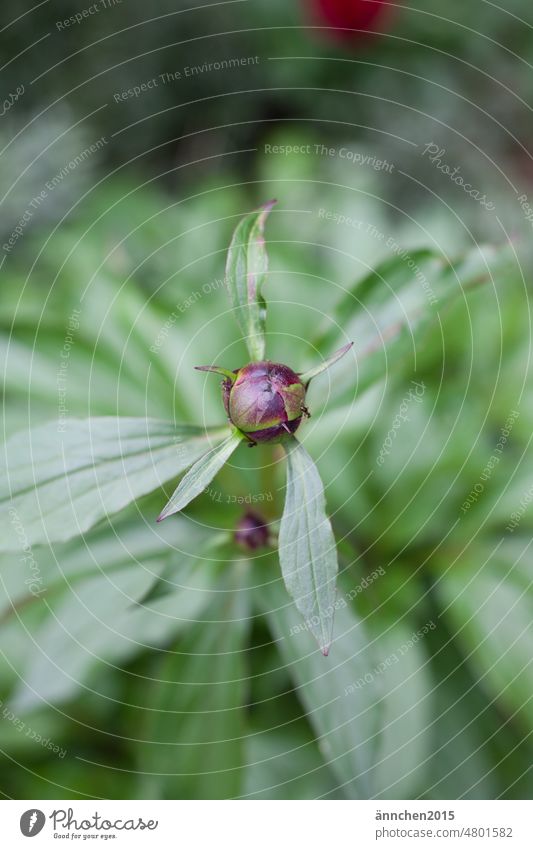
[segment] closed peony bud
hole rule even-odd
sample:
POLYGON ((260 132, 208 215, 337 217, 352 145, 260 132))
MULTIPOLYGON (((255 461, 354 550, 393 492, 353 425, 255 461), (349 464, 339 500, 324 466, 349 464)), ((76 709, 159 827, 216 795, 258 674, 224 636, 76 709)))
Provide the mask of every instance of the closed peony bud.
POLYGON ((267 546, 269 539, 269 531, 267 525, 260 515, 252 511, 248 511, 240 520, 235 531, 235 541, 244 548, 248 550, 254 550, 267 546))
POLYGON ((304 415, 309 417, 309 412, 305 405, 306 390, 310 380, 319 375, 344 356, 351 348, 353 343, 349 343, 322 363, 303 374, 298 374, 285 365, 268 361, 253 362, 239 369, 232 371, 216 366, 196 366, 197 370, 217 373, 224 377, 222 384, 222 395, 225 409, 230 422, 243 434, 247 437, 251 445, 258 443, 279 442, 292 436, 298 428, 304 415))
POLYGON ((202 370, 216 371, 226 375, 222 385, 223 401, 230 422, 244 434, 253 443, 278 442, 292 435, 297 429, 306 410, 304 405, 305 397, 305 387, 298 375, 288 366, 267 361, 262 361, 249 364, 234 372, 227 372, 216 367, 198 367, 202 370))
POLYGON ((256 442, 267 442, 278 441, 296 431, 302 419, 305 396, 305 389, 297 374, 285 365, 268 362, 250 363, 238 371, 233 385, 224 387, 224 395, 227 412, 231 422, 240 430, 256 442))

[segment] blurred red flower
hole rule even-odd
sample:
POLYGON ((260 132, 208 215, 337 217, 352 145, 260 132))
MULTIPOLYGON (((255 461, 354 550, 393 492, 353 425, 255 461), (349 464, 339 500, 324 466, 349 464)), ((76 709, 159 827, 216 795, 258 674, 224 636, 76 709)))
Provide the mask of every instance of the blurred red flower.
POLYGON ((363 33, 359 32, 350 32, 350 30, 366 30, 379 29, 390 12, 391 0, 342 0, 305 0, 306 4, 310 9, 315 22, 338 30, 331 35, 337 38, 348 41, 354 40, 362 37, 363 33))

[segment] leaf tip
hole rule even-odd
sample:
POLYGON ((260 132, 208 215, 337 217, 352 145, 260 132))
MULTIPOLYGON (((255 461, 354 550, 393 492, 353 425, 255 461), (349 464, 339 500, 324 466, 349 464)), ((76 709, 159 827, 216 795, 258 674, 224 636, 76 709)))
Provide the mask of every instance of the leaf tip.
MULTIPOLYGON (((271 199, 265 203, 260 206, 256 212, 260 213, 259 219, 259 223, 260 229, 259 238, 262 239, 262 233, 267 216, 269 215, 273 208, 277 203, 277 199, 271 199)), ((264 245, 264 239, 263 242, 264 245)))
POLYGON ((168 511, 165 507, 162 512, 159 515, 156 520, 157 523, 160 523, 166 519, 176 511, 168 511))
POLYGON ((236 378, 236 373, 224 368, 214 365, 208 365, 206 366, 194 366, 194 369, 204 372, 209 372, 218 374, 225 378, 230 380, 233 382, 236 378))
POLYGON ((353 346, 355 342, 351 341, 337 351, 317 366, 303 373, 300 373, 302 383, 307 384, 315 377, 321 374, 339 361, 353 346))
POLYGON ((336 356, 340 359, 343 356, 353 347, 354 343, 355 342, 351 341, 339 349, 334 356, 336 356))

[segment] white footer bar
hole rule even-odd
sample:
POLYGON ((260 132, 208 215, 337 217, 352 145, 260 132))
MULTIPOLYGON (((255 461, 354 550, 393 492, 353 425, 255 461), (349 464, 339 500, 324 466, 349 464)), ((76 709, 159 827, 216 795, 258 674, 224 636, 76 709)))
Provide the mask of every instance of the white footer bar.
POLYGON ((532 803, 527 801, 461 801, 457 802, 369 801, 99 801, 32 801, 0 801, 1 846, 10 847, 27 846, 42 847, 78 844, 85 845, 132 847, 198 847, 202 849, 315 849, 383 847, 408 847, 412 849, 434 849, 448 847, 531 849, 533 842, 531 819, 532 803))

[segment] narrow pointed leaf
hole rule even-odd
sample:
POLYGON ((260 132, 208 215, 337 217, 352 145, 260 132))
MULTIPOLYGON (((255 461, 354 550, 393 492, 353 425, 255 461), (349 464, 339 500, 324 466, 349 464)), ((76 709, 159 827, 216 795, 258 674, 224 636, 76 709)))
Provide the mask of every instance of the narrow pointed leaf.
POLYGON ((223 576, 212 596, 212 605, 197 614, 197 620, 161 659, 156 658, 151 670, 152 679, 148 688, 141 680, 137 697, 141 706, 134 714, 134 723, 140 723, 136 753, 143 797, 220 799, 238 797, 242 791, 248 713, 245 706, 249 697, 248 644, 248 625, 249 621, 248 596, 242 581, 249 565, 245 563, 225 564, 223 576))
POLYGON ((350 342, 337 351, 321 363, 301 375, 301 379, 302 383, 307 384, 315 377, 327 370, 345 355, 353 346, 353 342, 350 342))
MULTIPOLYGON (((0 654, 5 650, 1 642, 1 627, 3 623, 16 616, 20 608, 35 604, 41 604, 45 595, 48 605, 52 598, 67 590, 71 592, 79 582, 104 571, 107 576, 123 568, 142 565, 143 570, 153 570, 152 565, 173 563, 173 552, 206 551, 213 538, 213 532, 183 515, 167 525, 157 527, 150 523, 141 521, 137 509, 133 507, 94 528, 85 535, 83 541, 76 539, 33 548, 33 555, 40 568, 34 582, 21 581, 21 560, 11 552, 0 552, 0 654)), ((165 588, 174 589, 172 584, 163 579, 165 588)), ((187 559, 186 555, 180 554, 180 563, 187 559)))
MULTIPOLYGON (((283 664, 289 668, 294 687, 317 737, 322 756, 336 776, 338 789, 350 799, 372 798, 374 793, 373 778, 381 728, 382 712, 376 708, 382 696, 379 676, 373 676, 369 683, 359 689, 353 684, 368 675, 382 658, 381 654, 377 655, 363 623, 350 603, 340 604, 336 616, 336 641, 331 661, 325 661, 313 647, 314 641, 305 625, 299 621, 291 604, 287 604, 286 594, 280 580, 271 580, 264 586, 265 572, 256 568, 256 597, 259 608, 265 613, 283 664)), ((277 654, 273 663, 274 669, 281 664, 277 654)))
MULTIPOLYGON (((16 711, 24 712, 37 708, 42 701, 58 704, 75 696, 80 692, 95 693, 91 683, 99 673, 116 674, 123 664, 140 652, 155 650, 191 627, 191 623, 208 606, 219 577, 212 563, 183 558, 180 563, 179 586, 172 593, 152 601, 145 601, 146 593, 157 579, 170 556, 162 545, 159 554, 142 569, 126 554, 110 573, 96 573, 77 582, 66 591, 47 597, 50 614, 39 629, 34 631, 35 647, 20 673, 20 681, 13 695, 12 706, 16 711)), ((0 630, 0 645, 5 640, 0 630)))
POLYGON ((500 704, 501 708, 530 731, 533 729, 533 709, 531 695, 533 688, 533 630, 531 626, 531 613, 533 598, 530 537, 505 540, 494 552, 490 545, 472 545, 462 555, 460 573, 453 565, 443 569, 436 588, 441 604, 443 619, 449 621, 457 640, 478 672, 480 685, 500 704))
POLYGON ((82 420, 69 418, 61 429, 55 421, 29 431, 15 434, 4 444, 0 464, 0 550, 16 550, 26 545, 68 540, 85 532, 106 516, 116 513, 135 500, 153 491, 185 470, 213 445, 221 442, 229 432, 228 426, 212 430, 200 427, 176 426, 172 423, 153 419, 100 417, 82 420))
POLYGON ((200 371, 216 373, 234 382, 236 378, 236 373, 231 371, 224 368, 213 365, 207 366, 195 366, 195 369, 200 371))
MULTIPOLYGON (((382 380, 385 374, 399 367, 411 358, 414 366, 424 343, 431 338, 432 329, 436 327, 449 307, 472 290, 485 285, 492 286, 499 280, 520 279, 521 271, 513 247, 481 246, 467 252, 452 263, 443 255, 428 250, 414 251, 404 258, 396 257, 380 265, 368 275, 346 291, 328 317, 327 327, 311 341, 321 351, 331 350, 338 343, 340 327, 344 336, 348 335, 356 340, 357 362, 357 392, 359 396, 373 384, 382 380)), ((334 400, 339 404, 353 399, 354 383, 353 369, 346 362, 339 368, 335 384, 334 400)))
POLYGON ((158 518, 159 522, 183 509, 206 488, 217 473, 223 466, 240 443, 243 437, 239 432, 235 430, 225 441, 208 452, 195 463, 182 480, 158 518))
POLYGON ((293 438, 287 446, 287 480, 285 504, 280 526, 279 543, 279 554, 283 578, 288 591, 317 641, 323 654, 327 655, 332 639, 336 576, 338 571, 336 547, 331 525, 325 511, 325 498, 323 486, 316 466, 304 447, 293 438))
POLYGON ((241 220, 235 231, 230 245, 226 267, 226 283, 238 325, 245 340, 251 359, 258 361, 265 359, 266 303, 261 293, 268 266, 268 260, 263 233, 266 219, 276 201, 270 201, 241 220))

